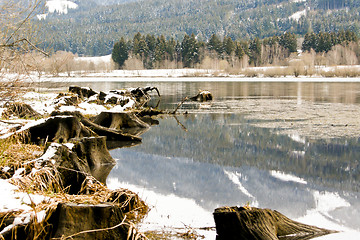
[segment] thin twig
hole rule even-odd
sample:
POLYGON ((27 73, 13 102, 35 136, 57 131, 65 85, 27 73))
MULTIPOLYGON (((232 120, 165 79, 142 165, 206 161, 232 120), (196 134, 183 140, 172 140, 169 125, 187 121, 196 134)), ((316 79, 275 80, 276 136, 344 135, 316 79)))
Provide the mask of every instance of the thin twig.
POLYGON ((38 6, 40 6, 41 1, 38 1, 35 6, 33 6, 31 11, 30 12, 26 17, 19 25, 17 28, 6 41, 6 43, 10 42, 10 41, 13 37, 26 22, 28 22, 31 16, 35 11, 38 6))
POLYGON ((22 38, 24 39, 20 39, 13 42, 12 43, 0 44, 0 48, 7 47, 13 47, 17 46, 17 44, 21 42, 25 42, 27 43, 33 48, 46 56, 50 56, 48 55, 50 54, 42 50, 36 46, 30 41, 26 38, 22 38))

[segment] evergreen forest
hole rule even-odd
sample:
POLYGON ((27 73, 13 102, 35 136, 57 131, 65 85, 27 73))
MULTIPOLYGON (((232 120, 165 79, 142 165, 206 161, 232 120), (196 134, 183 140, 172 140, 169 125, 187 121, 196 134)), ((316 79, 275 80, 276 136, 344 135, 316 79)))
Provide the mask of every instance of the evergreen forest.
MULTIPOLYGON (((119 41, 115 43, 112 53, 112 59, 121 68, 125 66, 128 61, 132 60, 130 64, 134 65, 136 60, 145 68, 149 69, 156 68, 165 68, 172 62, 172 68, 184 67, 187 68, 193 68, 202 64, 208 59, 224 60, 233 67, 242 63, 254 66, 271 65, 283 61, 291 56, 291 54, 298 51, 296 34, 288 33, 263 39, 256 38, 249 40, 239 40, 233 41, 231 37, 227 36, 222 38, 214 33, 207 42, 201 41, 196 38, 194 33, 190 35, 185 34, 181 42, 172 38, 167 40, 163 35, 157 36, 149 34, 145 35, 138 33, 131 39, 126 39, 123 36, 119 41)), ((358 39, 355 33, 348 30, 347 31, 331 32, 310 33, 306 34, 301 47, 302 51, 307 52, 315 52, 321 54, 327 53, 338 45, 348 49, 350 45, 358 45, 358 39)))
POLYGON ((279 37, 286 33, 295 34, 296 38, 301 38, 308 34, 313 33, 317 34, 321 32, 329 33, 349 30, 358 36, 360 32, 360 0, 306 0, 300 1, 286 0, 154 0, 114 1, 104 5, 97 1, 91 1, 77 0, 78 9, 69 9, 69 13, 64 15, 55 13, 49 14, 45 20, 34 20, 43 31, 43 35, 38 36, 41 41, 39 46, 46 50, 59 51, 68 51, 81 56, 98 56, 111 54, 115 43, 122 37, 129 39, 139 32, 143 35, 166 36, 166 41, 182 42, 184 37, 194 35, 197 41, 207 43, 215 33, 222 40, 229 37, 234 41, 241 39, 248 41, 257 38, 261 40, 275 36, 279 37))

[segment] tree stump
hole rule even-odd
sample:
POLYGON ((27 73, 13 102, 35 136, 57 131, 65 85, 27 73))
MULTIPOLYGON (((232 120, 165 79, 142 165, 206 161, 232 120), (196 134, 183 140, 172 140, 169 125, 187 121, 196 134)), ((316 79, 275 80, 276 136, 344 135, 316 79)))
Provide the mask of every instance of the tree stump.
POLYGON ((116 162, 111 156, 106 146, 106 137, 93 137, 89 138, 83 138, 75 145, 73 149, 76 153, 78 158, 85 159, 90 169, 91 175, 95 177, 99 181, 105 184, 108 175, 116 163, 116 162))
POLYGON ((125 216, 119 206, 112 204, 105 203, 96 205, 86 204, 59 203, 55 212, 50 219, 49 222, 53 227, 51 237, 56 238, 69 237, 69 239, 85 239, 114 240, 119 240, 135 239, 143 239, 140 234, 137 234, 136 231, 132 231, 129 223, 123 221, 125 216))
POLYGON ((208 91, 202 91, 200 90, 198 94, 196 96, 189 98, 193 101, 198 101, 202 102, 207 101, 211 101, 213 98, 212 94, 208 91))
POLYGON ((291 220, 279 212, 267 209, 236 207, 225 207, 216 209, 213 214, 216 225, 217 236, 217 240, 245 239, 250 240, 279 240, 279 238, 284 239, 303 240, 317 237, 336 232, 329 230, 320 228, 304 224, 291 220))
POLYGON ((57 116, 55 117, 51 117, 45 120, 45 122, 36 125, 29 128, 30 138, 30 142, 35 143, 40 145, 46 142, 67 142, 73 138, 78 138, 96 136, 96 134, 84 126, 76 117, 72 116, 57 116))
POLYGON ((49 165, 55 167, 60 174, 62 184, 64 188, 68 188, 70 194, 77 194, 81 189, 81 187, 87 176, 93 176, 99 181, 105 184, 108 175, 116 162, 111 156, 106 147, 106 137, 92 137, 90 138, 83 138, 79 141, 74 142, 72 147, 68 145, 53 143, 49 146, 43 156, 35 160, 35 166, 40 169, 42 167, 49 165))
POLYGON ((90 88, 86 87, 72 86, 70 86, 69 88, 69 92, 77 94, 81 99, 88 98, 94 95, 99 94, 90 88))
MULTIPOLYGON (((55 111, 50 115, 55 116, 59 116, 64 115, 69 116, 73 116, 79 119, 80 122, 89 129, 95 133, 100 136, 105 136, 107 137, 107 141, 115 141, 140 143, 142 139, 139 137, 128 134, 126 134, 121 131, 115 129, 111 129, 107 127, 102 126, 93 122, 87 118, 83 116, 80 112, 77 111, 73 112, 68 111, 62 112, 55 111)), ((127 143, 124 145, 128 145, 127 143)))
POLYGON ((111 129, 122 130, 126 132, 126 129, 133 128, 149 128, 150 126, 146 123, 138 118, 135 114, 134 112, 103 112, 98 115, 95 118, 93 122, 101 126, 106 127, 111 129))

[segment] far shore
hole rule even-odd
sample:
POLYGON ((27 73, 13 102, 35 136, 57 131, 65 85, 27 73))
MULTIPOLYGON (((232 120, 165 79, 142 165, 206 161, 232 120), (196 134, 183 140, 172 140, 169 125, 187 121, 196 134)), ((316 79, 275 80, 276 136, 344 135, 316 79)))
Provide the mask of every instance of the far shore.
MULTIPOLYGON (((40 77, 35 73, 30 76, 30 81, 35 82, 41 82, 45 81, 60 82, 117 82, 121 81, 128 82, 236 82, 319 82, 360 82, 360 78, 355 74, 351 76, 342 76, 329 74, 327 77, 317 74, 309 75, 300 75, 296 77, 293 75, 269 74, 280 67, 258 67, 256 68, 248 68, 243 71, 251 72, 251 77, 245 74, 231 74, 224 71, 208 69, 162 69, 140 70, 118 70, 89 72, 81 71, 65 73, 61 73, 57 76, 45 74, 41 75, 40 77)), ((343 66, 325 67, 321 68, 321 71, 330 73, 339 70, 347 70, 360 73, 360 65, 356 65, 352 66, 343 66)))

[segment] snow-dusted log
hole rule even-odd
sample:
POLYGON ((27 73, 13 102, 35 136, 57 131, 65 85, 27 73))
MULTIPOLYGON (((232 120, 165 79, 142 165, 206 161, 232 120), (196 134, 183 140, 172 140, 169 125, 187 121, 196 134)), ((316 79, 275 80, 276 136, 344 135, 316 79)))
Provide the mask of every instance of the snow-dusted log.
POLYGON ((333 231, 304 224, 291 220, 279 212, 267 209, 236 207, 225 207, 216 209, 213 215, 216 224, 217 240, 247 239, 248 240, 277 240, 281 239, 304 240, 313 238, 332 233, 335 233, 333 231))

